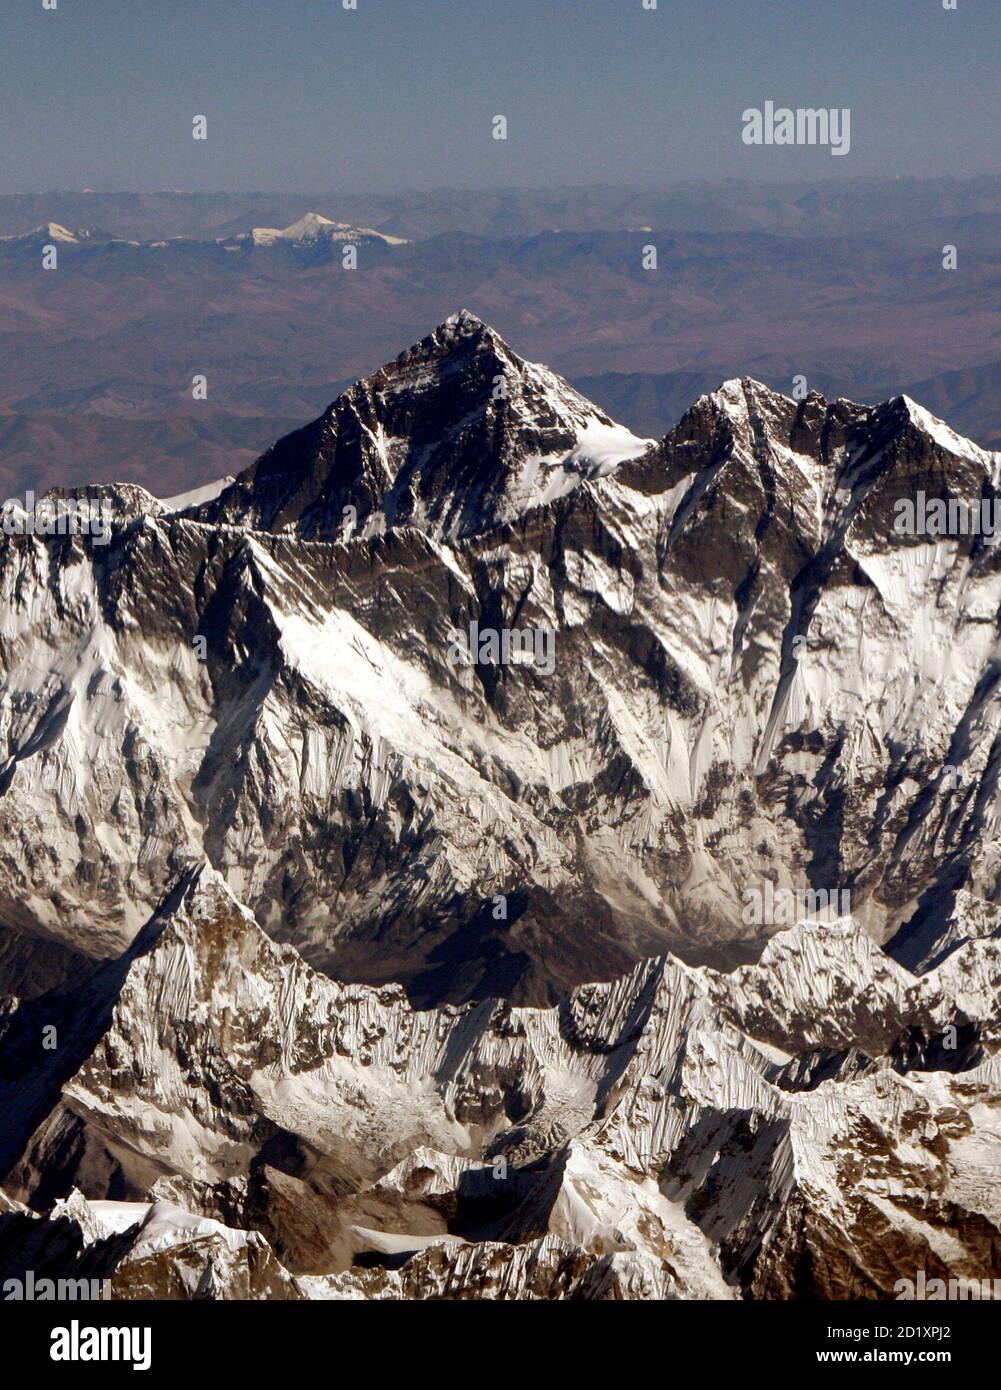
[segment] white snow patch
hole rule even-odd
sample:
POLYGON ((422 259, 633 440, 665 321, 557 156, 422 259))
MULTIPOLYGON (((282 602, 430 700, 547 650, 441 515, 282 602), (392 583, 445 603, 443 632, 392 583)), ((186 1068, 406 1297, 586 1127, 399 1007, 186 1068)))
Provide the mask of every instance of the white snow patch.
POLYGON ((976 461, 989 468, 1001 465, 1001 454, 987 452, 971 441, 959 435, 944 422, 906 395, 902 395, 902 399, 914 424, 930 437, 941 447, 956 455, 976 461))
POLYGON ((169 513, 178 512, 214 500, 235 480, 231 474, 193 489, 167 498, 158 499, 165 512, 169 513))

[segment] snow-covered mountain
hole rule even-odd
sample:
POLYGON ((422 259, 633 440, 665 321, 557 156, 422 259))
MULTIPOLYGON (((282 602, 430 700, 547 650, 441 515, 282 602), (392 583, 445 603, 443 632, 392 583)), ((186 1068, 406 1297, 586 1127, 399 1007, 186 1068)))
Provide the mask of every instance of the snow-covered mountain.
POLYGON ((388 246, 398 246, 407 244, 405 239, 381 233, 369 228, 354 227, 350 224, 338 222, 314 212, 310 212, 283 229, 269 228, 255 228, 250 231, 225 240, 224 245, 241 246, 248 242, 256 247, 270 247, 280 243, 289 243, 297 245, 330 243, 339 244, 372 241, 380 242, 388 246))
POLYGON ((45 242, 72 244, 78 244, 92 234, 88 231, 80 229, 73 231, 58 223, 50 221, 26 233, 0 237, 0 242, 9 246, 29 244, 33 245, 45 242))
POLYGON ((544 367, 524 362, 472 314, 459 313, 231 480, 166 502, 129 485, 86 491, 112 515, 107 535, 31 531, 0 536, 0 992, 0 1077, 5 1115, 0 1267, 35 1258, 40 1244, 126 1291, 305 1297, 885 1296, 903 1267, 991 1275, 1000 1232, 990 1173, 997 1151, 998 815, 1001 562, 989 536, 899 529, 900 506, 923 496, 978 505, 998 496, 1001 459, 963 440, 905 396, 877 406, 785 398, 746 378, 699 399, 662 443, 635 438, 544 367))
POLYGON ((99 967, 86 982, 8 1007, 0 1029, 6 1204, 0 1217, 0 1267, 5 1277, 108 1278, 112 1297, 448 1298, 889 1297, 902 1274, 986 1277, 996 1264, 1001 1208, 993 1179, 1000 1144, 997 998, 1001 941, 971 941, 920 980, 897 965, 852 924, 796 927, 770 943, 760 961, 729 976, 667 958, 646 961, 612 984, 579 987, 560 1009, 518 1009, 498 1000, 415 1013, 398 987, 345 986, 313 973, 293 948, 274 943, 208 867, 191 872, 122 958, 99 967), (946 1051, 949 1026, 961 1029, 959 1048, 946 1051), (45 1030, 55 1030, 59 1048, 45 1051, 45 1030))
POLYGON ((26 233, 0 237, 0 257, 22 258, 51 243, 59 249, 97 253, 114 252, 118 254, 125 248, 161 256, 168 251, 177 256, 213 257, 226 261, 226 253, 285 252, 303 264, 310 265, 339 254, 343 246, 352 245, 367 251, 389 251, 409 244, 405 238, 329 218, 315 212, 308 212, 285 228, 255 227, 247 231, 215 238, 182 236, 141 240, 123 237, 93 228, 72 228, 50 221, 26 233))
POLYGON ((272 531, 290 530, 302 538, 332 540, 379 534, 390 528, 414 527, 433 537, 453 540, 511 522, 573 491, 582 481, 612 473, 620 463, 641 454, 654 440, 642 440, 614 422, 546 368, 522 361, 486 324, 464 310, 379 372, 348 390, 316 422, 280 441, 199 516, 215 524, 232 520, 272 531))

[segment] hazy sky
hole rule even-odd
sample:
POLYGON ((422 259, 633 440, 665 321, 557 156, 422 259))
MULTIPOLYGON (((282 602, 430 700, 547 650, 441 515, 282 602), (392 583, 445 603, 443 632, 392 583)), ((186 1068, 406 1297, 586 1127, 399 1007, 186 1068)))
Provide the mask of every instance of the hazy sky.
POLYGON ((999 126, 1000 0, 960 0, 951 12, 938 0, 659 0, 657 11, 644 10, 642 0, 359 0, 353 12, 337 0, 61 0, 48 12, 40 0, 0 0, 0 193, 61 188, 234 190, 354 189, 359 191, 609 182, 666 186, 679 179, 1001 173, 999 126), (778 105, 851 108, 851 152, 840 159, 822 147, 753 148, 741 143, 741 113, 770 99, 778 105), (510 122, 507 142, 491 139, 491 119, 501 113, 510 122), (208 140, 192 140, 194 115, 208 117, 208 140))

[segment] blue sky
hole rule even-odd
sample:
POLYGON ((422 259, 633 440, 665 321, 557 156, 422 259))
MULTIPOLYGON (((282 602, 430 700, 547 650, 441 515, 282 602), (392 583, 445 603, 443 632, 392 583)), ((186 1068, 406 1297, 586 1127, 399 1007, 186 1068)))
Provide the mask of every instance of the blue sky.
POLYGON ((669 186, 680 179, 830 177, 1001 173, 999 114, 1000 0, 960 0, 954 12, 937 0, 659 0, 657 11, 645 11, 641 0, 357 0, 357 11, 344 11, 341 0, 59 0, 56 11, 43 11, 42 0, 3 0, 0 21, 0 193, 58 188, 233 190, 386 190, 605 183, 669 186), (741 143, 741 112, 768 100, 787 106, 851 107, 851 155, 834 159, 825 148, 753 148, 741 143), (500 113, 510 121, 507 142, 491 139, 491 119, 500 113), (208 140, 193 141, 190 123, 196 113, 208 116, 208 140))

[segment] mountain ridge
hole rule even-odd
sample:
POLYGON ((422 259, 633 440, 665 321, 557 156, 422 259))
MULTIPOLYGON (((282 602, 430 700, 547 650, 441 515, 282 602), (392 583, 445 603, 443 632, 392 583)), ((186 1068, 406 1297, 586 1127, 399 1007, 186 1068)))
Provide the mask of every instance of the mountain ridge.
POLYGON ((1001 555, 983 534, 926 535, 894 524, 919 495, 979 505, 998 496, 1001 457, 968 443, 903 394, 874 407, 783 396, 744 376, 699 397, 662 441, 639 440, 465 311, 453 317, 212 493, 158 498, 135 484, 53 489, 51 500, 108 504, 109 531, 0 530, 0 1104, 0 1276, 106 1278, 116 1298, 445 1299, 890 1298, 904 1270, 988 1278, 1001 1248, 996 1169, 1001 983, 1001 555))
POLYGON ((0 1270, 108 1278, 114 1297, 466 1298, 689 1298, 890 1297, 902 1267, 980 1276, 991 1265, 1001 1212, 987 1193, 988 1158, 968 1143, 969 1110, 997 1088, 999 1039, 994 1005, 1001 969, 998 938, 969 944, 918 982, 888 959, 877 965, 872 944, 851 926, 789 929, 769 946, 770 958, 727 977, 666 958, 644 962, 617 982, 577 989, 559 1010, 514 1010, 497 1000, 414 1014, 399 989, 343 986, 314 975, 291 947, 274 944, 207 865, 190 869, 120 962, 109 962, 90 982, 8 1009, 0 1019, 0 1088, 11 1120, 0 1165, 0 1270), (964 1047, 950 1059, 941 1049, 962 994, 964 1047), (60 1056, 44 1056, 37 1042, 42 1021, 64 1034, 60 1056), (953 1234, 948 1260, 938 1253, 943 1218, 953 1234))
POLYGON ((209 499, 156 499, 135 489, 106 553, 83 538, 8 537, 4 543, 13 624, 6 646, 10 807, 24 791, 27 827, 10 821, 8 923, 92 955, 120 948, 166 890, 181 856, 205 854, 243 880, 253 859, 254 908, 323 968, 402 979, 428 1003, 439 989, 489 991, 493 978, 522 999, 540 1000, 662 948, 733 965, 761 951, 761 934, 742 925, 740 892, 785 857, 809 887, 850 888, 877 939, 894 934, 960 887, 993 901, 989 846, 995 762, 967 746, 973 727, 993 728, 990 644, 983 625, 963 616, 968 594, 993 592, 996 557, 977 537, 957 538, 954 553, 893 531, 894 504, 921 484, 977 497, 996 484, 997 461, 897 398, 875 408, 783 397, 745 377, 701 398, 659 445, 627 437, 637 457, 574 461, 580 435, 611 423, 552 375, 521 361, 473 314, 453 317, 209 499), (836 635, 845 603, 853 625, 882 610, 866 642, 900 643, 914 612, 925 612, 927 638, 969 694, 939 703, 938 759, 964 762, 982 787, 968 814, 940 833, 927 818, 946 809, 940 777, 909 803, 891 792, 931 765, 912 698, 866 663, 849 679, 836 635), (812 822, 837 805, 838 837, 850 832, 842 783, 864 759, 877 759, 872 850, 824 849, 812 822), (470 661, 470 632, 554 633, 555 669, 470 661), (145 868, 127 887, 114 865, 113 836, 136 833, 154 786, 163 812, 145 868), (54 914, 25 845, 41 808, 67 867, 53 871, 67 902, 54 914), (121 729, 145 751, 149 771, 126 774, 135 808, 116 800, 122 758, 106 730, 121 729), (90 802, 84 821, 120 828, 84 835, 45 789, 52 779, 90 802), (81 844, 110 874, 98 901, 75 885, 81 844), (883 720, 863 750, 849 732, 873 685, 883 720), (387 421, 410 434, 392 469, 372 430, 387 421), (774 778, 798 788, 790 823, 778 818, 774 778), (576 913, 590 924, 570 953, 554 947, 576 913), (923 575, 944 563, 953 573, 930 606, 923 575), (24 645, 32 632, 54 655, 39 671, 24 645), (150 716, 161 687, 177 703, 166 725, 150 716), (54 597, 23 604, 50 565, 54 597), (360 532, 344 545, 343 508, 356 505, 360 532), (395 495, 394 525, 366 524, 395 495), (494 400, 495 378, 508 374, 514 401, 494 400), (256 492, 263 462, 278 458, 262 499, 256 492), (79 757, 97 758, 98 778, 80 769, 79 757), (512 915, 491 915, 499 893, 512 915))

